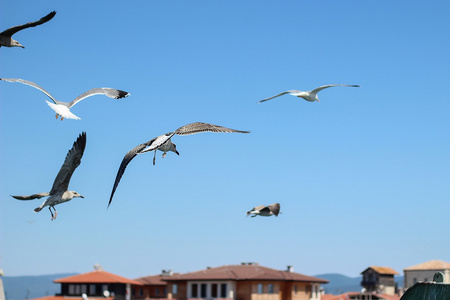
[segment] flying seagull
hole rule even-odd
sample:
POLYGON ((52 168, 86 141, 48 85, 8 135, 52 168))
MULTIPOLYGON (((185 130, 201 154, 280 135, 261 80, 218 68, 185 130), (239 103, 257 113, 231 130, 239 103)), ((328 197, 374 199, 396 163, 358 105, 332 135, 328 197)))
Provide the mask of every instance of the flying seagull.
POLYGON ((359 87, 359 85, 353 85, 333 84, 329 84, 331 85, 327 85, 321 86, 311 91, 309 91, 289 90, 276 95, 262 100, 257 102, 258 103, 259 103, 278 97, 283 95, 288 94, 302 98, 306 100, 307 101, 312 102, 316 101, 319 102, 317 95, 318 92, 324 89, 337 86, 355 87, 359 87))
POLYGON ((131 94, 122 90, 118 90, 111 88, 95 88, 88 91, 82 94, 70 102, 64 102, 56 100, 51 94, 38 85, 32 82, 21 79, 0 78, 0 80, 11 82, 18 82, 27 85, 31 86, 41 91, 49 97, 53 102, 45 101, 56 113, 56 120, 60 116, 62 121, 65 118, 79 120, 80 118, 72 113, 69 109, 82 100, 88 97, 96 95, 105 95, 111 98, 118 99, 124 98, 131 94))
POLYGON ((206 123, 197 122, 185 125, 173 131, 157 137, 145 143, 139 145, 127 152, 124 157, 119 168, 114 184, 108 205, 108 208, 111 203, 114 193, 127 166, 134 157, 140 154, 152 151, 155 151, 153 162, 154 165, 155 163, 156 150, 164 151, 163 158, 169 150, 179 155, 175 144, 171 142, 171 139, 175 134, 180 135, 189 135, 202 132, 226 132, 230 133, 234 132, 241 133, 249 133, 249 131, 241 131, 206 123))
POLYGON ((0 33, 0 48, 1 46, 10 47, 19 47, 26 48, 17 41, 13 39, 12 40, 12 35, 19 31, 30 27, 34 27, 38 25, 40 25, 49 21, 55 16, 56 12, 55 10, 44 17, 37 21, 27 23, 22 25, 18 25, 10 28, 0 33))
POLYGON ((257 206, 247 212, 247 216, 253 214, 251 217, 256 217, 257 215, 264 216, 271 216, 273 215, 278 216, 280 209, 280 205, 279 203, 275 203, 267 206, 263 205, 261 205, 257 206))
POLYGON ((57 216, 57 212, 55 208, 55 205, 69 201, 76 197, 85 198, 75 191, 68 191, 69 182, 74 171, 80 164, 86 145, 86 133, 82 132, 74 143, 72 149, 70 149, 60 170, 54 181, 51 191, 48 193, 41 193, 25 196, 11 196, 14 198, 20 200, 31 200, 49 196, 42 204, 42 205, 34 209, 35 213, 41 211, 45 206, 49 206, 52 222, 57 216), (54 215, 51 209, 52 207, 54 211, 54 215))

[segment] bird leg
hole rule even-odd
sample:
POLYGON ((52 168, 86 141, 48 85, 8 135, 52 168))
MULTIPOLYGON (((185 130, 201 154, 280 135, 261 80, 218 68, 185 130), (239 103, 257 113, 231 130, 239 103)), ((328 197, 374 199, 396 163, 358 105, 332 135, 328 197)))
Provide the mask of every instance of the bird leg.
POLYGON ((61 116, 61 121, 65 118, 61 116))
POLYGON ((156 153, 156 149, 154 152, 153 165, 155 165, 156 153))
POLYGON ((166 158, 165 157, 167 153, 165 151, 162 156, 162 158, 166 158))
POLYGON ((51 214, 51 219, 52 221, 56 218, 53 213, 51 209, 51 206, 49 206, 49 210, 51 214))
POLYGON ((59 116, 57 115, 59 114, 56 114, 56 118, 57 120, 59 116))

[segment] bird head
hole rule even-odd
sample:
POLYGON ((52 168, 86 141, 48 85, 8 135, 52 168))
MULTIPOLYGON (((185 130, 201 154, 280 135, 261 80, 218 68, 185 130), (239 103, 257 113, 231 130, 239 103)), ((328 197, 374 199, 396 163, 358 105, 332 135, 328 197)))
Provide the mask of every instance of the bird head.
POLYGON ((84 196, 80 195, 78 192, 74 191, 72 191, 73 197, 76 198, 74 197, 84 198, 84 196))
POLYGON ((18 42, 19 41, 13 40, 12 41, 11 46, 13 47, 17 47, 26 48, 18 42))
POLYGON ((173 143, 172 142, 173 147, 174 148, 170 150, 172 151, 178 155, 180 155, 176 148, 176 145, 173 143))

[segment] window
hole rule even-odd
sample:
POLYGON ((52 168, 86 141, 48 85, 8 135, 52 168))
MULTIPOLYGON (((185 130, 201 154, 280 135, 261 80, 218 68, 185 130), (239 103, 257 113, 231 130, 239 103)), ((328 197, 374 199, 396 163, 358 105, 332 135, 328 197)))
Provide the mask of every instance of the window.
POLYGON ((173 295, 177 294, 178 287, 177 284, 173 284, 172 287, 172 294, 175 294, 173 295))
POLYGON ((211 297, 213 298, 217 298, 218 296, 218 284, 214 283, 211 286, 211 297))
POLYGON ((160 295, 160 291, 159 287, 156 287, 155 290, 155 295, 158 296, 160 295))
POLYGON ((194 298, 198 298, 198 284, 192 284, 191 287, 191 297, 194 298))
POLYGON ((139 291, 139 296, 142 297, 144 293, 143 288, 140 288, 139 291))
POLYGON ((263 292, 263 284, 261 283, 260 282, 257 286, 257 292, 258 294, 262 294, 263 292))
POLYGON ((220 293, 220 297, 223 298, 228 298, 227 295, 227 284, 223 283, 221 285, 220 293))
POLYGON ((96 286, 95 284, 91 284, 89 290, 89 294, 92 295, 96 295, 96 286))
POLYGON ((75 293, 75 286, 73 284, 69 284, 68 289, 69 296, 70 295, 74 295, 75 293))
POLYGON ((108 290, 108 285, 107 284, 103 284, 102 287, 102 293, 108 290))
POLYGON ((297 294, 298 288, 298 286, 296 285, 294 285, 294 294, 297 294))
POLYGON ((201 289, 201 298, 207 298, 207 286, 206 284, 202 284, 200 285, 201 289))
POLYGON ((269 294, 273 294, 274 292, 274 285, 270 283, 269 285, 268 283, 268 292, 269 294))

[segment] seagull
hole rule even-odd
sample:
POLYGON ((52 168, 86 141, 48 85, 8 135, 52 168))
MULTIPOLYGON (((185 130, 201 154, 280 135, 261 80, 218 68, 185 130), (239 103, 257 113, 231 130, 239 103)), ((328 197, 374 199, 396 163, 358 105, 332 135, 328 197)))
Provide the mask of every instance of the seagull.
POLYGON ((74 171, 80 164, 86 145, 86 133, 82 132, 74 143, 72 148, 69 151, 61 168, 54 181, 51 191, 48 193, 41 193, 25 196, 16 196, 10 195, 14 198, 20 200, 27 200, 38 199, 49 196, 40 206, 34 209, 35 213, 41 211, 45 206, 49 206, 52 222, 57 216, 57 212, 55 208, 55 205, 69 201, 76 197, 85 198, 76 191, 68 191, 69 182, 74 171), (52 207, 55 213, 53 213, 51 209, 52 207))
POLYGON ((119 168, 114 184, 108 205, 108 208, 112 201, 113 196, 122 176, 127 166, 134 157, 140 154, 152 151, 155 151, 153 162, 155 164, 156 149, 157 150, 163 151, 163 159, 169 150, 179 155, 175 144, 171 142, 171 139, 175 134, 180 135, 189 135, 202 132, 226 132, 230 133, 234 132, 241 133, 249 133, 249 131, 241 131, 207 123, 195 122, 180 127, 174 131, 159 136, 145 143, 139 145, 127 152, 124 157, 119 168))
POLYGON ((130 95, 130 93, 121 90, 117 90, 112 88, 95 88, 88 91, 82 94, 70 102, 64 102, 56 100, 51 94, 38 85, 32 82, 21 79, 0 78, 0 80, 11 82, 18 82, 27 85, 31 86, 41 91, 49 97, 53 102, 45 101, 56 113, 56 120, 60 116, 62 121, 65 118, 79 120, 80 118, 72 113, 69 109, 82 100, 88 97, 96 95, 105 95, 111 98, 118 99, 124 98, 130 95))
POLYGON ((267 205, 269 206, 261 205, 257 206, 247 212, 247 216, 251 214, 255 214, 250 217, 256 217, 257 215, 264 216, 271 216, 273 215, 278 216, 280 209, 280 204, 278 203, 273 203, 275 204, 267 205))
POLYGON ((289 90, 276 95, 262 100, 257 102, 258 103, 259 103, 278 97, 283 95, 288 94, 302 98, 306 100, 306 101, 313 102, 315 101, 320 102, 317 96, 317 93, 322 90, 328 88, 338 86, 355 87, 359 87, 359 85, 353 85, 333 84, 329 84, 331 85, 327 85, 321 86, 311 91, 309 91, 289 90))
POLYGON ((17 41, 13 39, 12 40, 12 35, 19 31, 30 27, 34 27, 38 25, 40 25, 49 21, 55 16, 56 12, 55 10, 39 20, 34 22, 30 22, 22 25, 18 25, 10 28, 0 33, 0 48, 1 46, 10 47, 19 47, 26 48, 22 45, 17 41))

